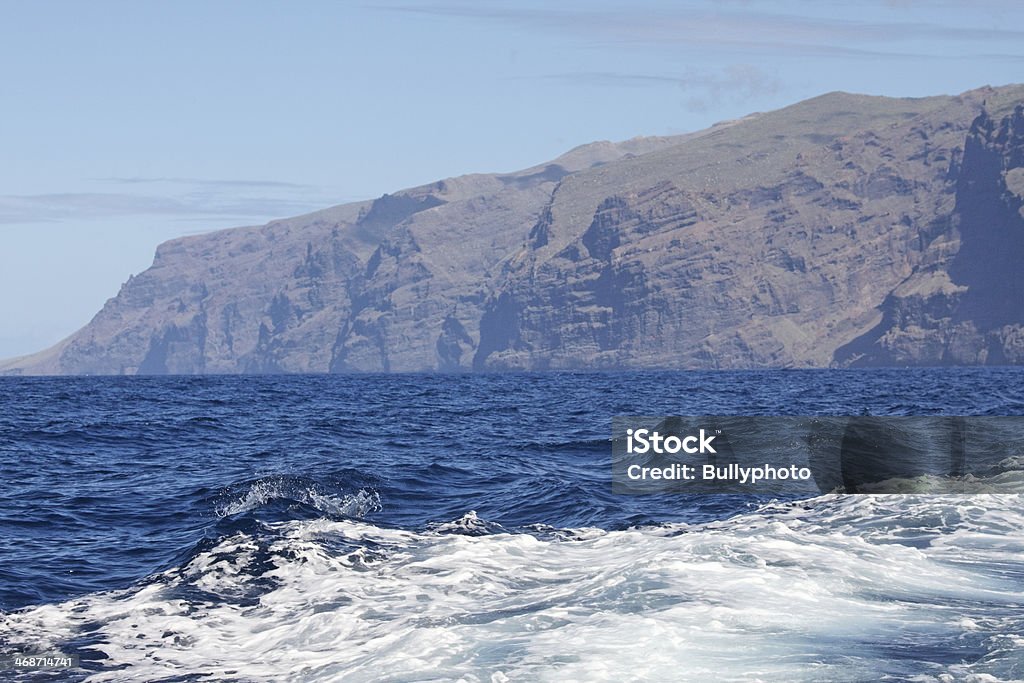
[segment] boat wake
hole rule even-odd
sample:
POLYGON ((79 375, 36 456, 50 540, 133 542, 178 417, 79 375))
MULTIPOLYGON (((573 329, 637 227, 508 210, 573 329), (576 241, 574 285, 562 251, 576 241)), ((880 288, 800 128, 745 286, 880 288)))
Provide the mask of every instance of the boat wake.
MULTIPOLYGON (((1024 517, 1020 495, 934 496, 831 496, 763 506, 755 512, 709 523, 650 526, 620 530, 532 528, 512 532, 468 514, 446 525, 417 531, 375 525, 350 514, 378 504, 371 493, 361 491, 327 505, 344 516, 268 522, 257 531, 238 531, 199 548, 185 562, 130 589, 98 593, 0 615, 0 651, 48 650, 78 653, 85 668, 77 674, 92 681, 227 680, 422 680, 426 671, 437 680, 851 680, 984 681, 1024 677, 1024 517)), ((256 482, 222 514, 235 514, 276 497, 302 499, 296 491, 256 482)))

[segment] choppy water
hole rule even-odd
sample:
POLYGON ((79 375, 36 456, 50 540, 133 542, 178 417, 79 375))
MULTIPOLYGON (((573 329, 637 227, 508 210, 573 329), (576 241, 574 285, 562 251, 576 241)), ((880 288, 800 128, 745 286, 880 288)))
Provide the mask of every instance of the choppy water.
POLYGON ((953 370, 454 376, 0 379, 0 652, 55 650, 80 656, 82 669, 46 674, 0 674, 27 680, 480 680, 1010 680, 1024 678, 1024 511, 1021 496, 826 496, 785 502, 737 496, 617 496, 610 493, 610 417, 619 414, 1024 414, 1024 371, 1007 369, 953 370))

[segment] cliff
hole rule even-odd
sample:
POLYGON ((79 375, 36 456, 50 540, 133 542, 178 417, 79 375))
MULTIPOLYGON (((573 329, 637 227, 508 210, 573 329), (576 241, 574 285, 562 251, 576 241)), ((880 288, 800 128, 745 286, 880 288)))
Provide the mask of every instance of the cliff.
POLYGON ((1018 104, 1011 114, 997 120, 985 110, 971 124, 955 179, 955 206, 949 217, 941 217, 941 232, 927 247, 921 264, 881 303, 882 320, 876 328, 837 351, 837 359, 847 365, 910 365, 1019 364, 1024 362, 1024 181, 1024 106, 1018 104))
POLYGON ((550 162, 517 173, 462 176, 286 220, 174 240, 159 246, 152 268, 128 280, 87 326, 48 351, 0 364, 0 374, 156 374, 389 371, 541 370, 563 368, 722 368, 967 363, 1020 363, 1024 357, 1024 278, 1019 269, 1024 243, 1023 86, 978 89, 956 97, 897 99, 834 93, 688 135, 586 145, 550 162))

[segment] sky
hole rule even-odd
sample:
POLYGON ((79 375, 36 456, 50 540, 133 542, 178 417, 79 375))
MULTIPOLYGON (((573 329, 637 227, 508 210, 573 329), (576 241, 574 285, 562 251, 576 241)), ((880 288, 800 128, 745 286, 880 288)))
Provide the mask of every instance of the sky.
POLYGON ((243 225, 253 225, 470 172, 505 172, 536 165, 586 142, 683 133, 834 90, 893 96, 927 96, 1024 81, 1024 4, 1018 0, 933 1, 901 0, 703 0, 664 2, 615 0, 394 2, 274 1, 0 0, 0 345, 0 359, 40 351, 83 326, 131 275, 148 268, 157 244, 172 237, 243 225))

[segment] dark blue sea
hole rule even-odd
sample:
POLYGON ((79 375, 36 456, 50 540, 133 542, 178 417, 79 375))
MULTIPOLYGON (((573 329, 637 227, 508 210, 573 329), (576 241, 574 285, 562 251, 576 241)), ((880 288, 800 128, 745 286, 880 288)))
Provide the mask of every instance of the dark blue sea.
POLYGON ((1024 512, 1021 495, 820 496, 787 500, 747 495, 613 495, 609 439, 614 415, 1024 415, 1024 370, 995 368, 847 371, 784 371, 578 374, 66 378, 0 378, 0 657, 27 652, 64 653, 79 660, 72 669, 0 671, 0 680, 183 681, 851 680, 982 681, 1024 679, 1024 512))

